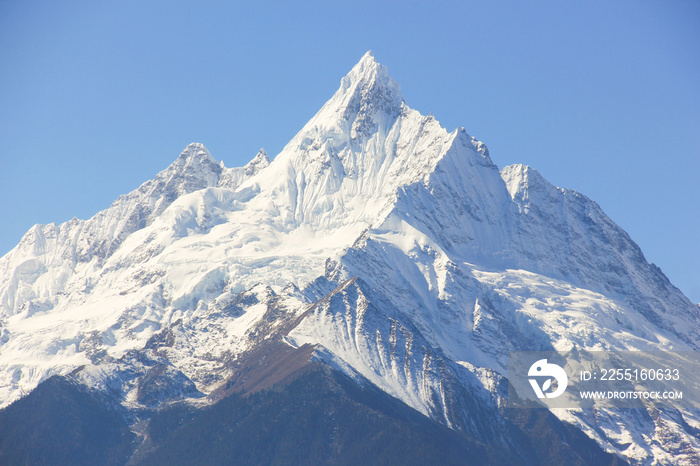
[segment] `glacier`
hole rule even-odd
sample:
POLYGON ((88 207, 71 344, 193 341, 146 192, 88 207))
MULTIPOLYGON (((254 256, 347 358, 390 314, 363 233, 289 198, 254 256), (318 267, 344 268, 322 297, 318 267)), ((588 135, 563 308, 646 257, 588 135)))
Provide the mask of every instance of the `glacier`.
MULTIPOLYGON (((700 345, 699 310, 643 254, 633 240, 584 194, 552 185, 531 167, 516 164, 500 169, 492 162, 487 147, 460 128, 448 133, 432 115, 425 116, 406 106, 399 85, 368 51, 344 79, 333 96, 272 161, 262 149, 245 167, 227 168, 198 143, 190 144, 170 166, 90 219, 34 226, 0 262, 0 406, 8 405, 54 374, 69 375, 88 386, 117 393, 127 409, 137 412, 184 400, 200 406, 221 397, 241 358, 277 337, 291 348, 314 348, 313 357, 375 386, 442 424, 486 441, 501 428, 486 421, 504 410, 508 350, 697 350, 700 345)), ((649 408, 649 412, 553 410, 555 415, 582 430, 607 450, 638 464, 697 464, 700 460, 700 414, 692 411, 660 412, 649 408)))

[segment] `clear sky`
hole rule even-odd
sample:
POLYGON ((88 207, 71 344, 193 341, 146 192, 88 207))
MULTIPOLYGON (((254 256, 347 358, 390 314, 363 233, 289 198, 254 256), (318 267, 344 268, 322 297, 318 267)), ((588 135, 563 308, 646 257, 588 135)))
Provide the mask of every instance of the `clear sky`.
POLYGON ((696 0, 576 1, 335 2, 99 1, 41 1, 0 0, 0 255, 9 251, 33 224, 89 218, 169 165, 189 142, 204 142, 214 157, 229 166, 242 166, 263 146, 272 158, 338 88, 340 79, 369 49, 401 85, 407 104, 425 114, 432 113, 449 131, 459 126, 488 145, 493 161, 500 167, 513 163, 530 164, 556 185, 575 189, 594 199, 640 245, 645 254, 694 302, 700 302, 700 4, 696 0))

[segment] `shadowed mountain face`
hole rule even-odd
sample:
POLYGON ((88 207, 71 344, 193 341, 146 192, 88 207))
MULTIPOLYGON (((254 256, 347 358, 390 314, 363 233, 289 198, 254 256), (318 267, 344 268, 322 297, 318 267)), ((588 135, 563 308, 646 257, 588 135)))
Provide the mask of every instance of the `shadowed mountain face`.
MULTIPOLYGON (((519 411, 505 421, 510 437, 505 448, 498 439, 484 443, 429 419, 365 381, 355 380, 321 363, 308 363, 266 389, 234 393, 209 406, 199 409, 187 404, 178 404, 159 411, 151 419, 139 439, 130 432, 115 399, 109 399, 65 378, 55 376, 43 383, 29 395, 0 412, 0 464, 45 464, 49 465, 104 464, 160 465, 185 464, 476 464, 624 464, 619 458, 604 452, 580 431, 561 422, 545 410, 519 411)), ((280 378, 263 368, 260 373, 247 373, 260 381, 266 377, 280 378)), ((267 354, 274 360, 276 353, 267 354)), ((287 355, 279 355, 282 362, 287 355)))
POLYGON ((227 168, 198 143, 189 145, 169 167, 92 218, 33 227, 12 251, 0 259, 0 407, 32 392, 2 413, 4 419, 26 410, 25 426, 42 435, 2 444, 6 455, 46 435, 53 444, 80 445, 96 431, 112 442, 85 452, 84 460, 118 461, 130 432, 137 434, 133 461, 154 462, 174 452, 173 461, 235 448, 248 461, 365 461, 370 451, 402 458, 470 459, 495 463, 562 462, 597 464, 613 461, 603 450, 640 464, 700 462, 697 412, 680 409, 671 413, 648 406, 640 410, 552 411, 505 411, 508 352, 530 350, 696 350, 700 345, 698 308, 682 295, 596 203, 577 192, 552 186, 536 170, 518 164, 498 170, 485 145, 460 128, 449 133, 433 116, 423 116, 404 103, 399 86, 369 52, 341 81, 339 89, 272 162, 262 150, 245 167, 227 168), (40 429, 39 417, 50 411, 33 409, 59 391, 85 401, 87 411, 73 410, 73 427, 59 431, 61 443, 40 429), (79 429, 92 418, 100 421, 88 432, 79 429), (304 452, 299 447, 306 441, 316 446, 304 452))
POLYGON ((81 385, 59 376, 54 376, 41 384, 28 395, 0 412, 0 464, 13 465, 92 465, 96 464, 111 465, 126 464, 136 444, 136 435, 131 432, 117 400, 107 398, 104 394, 91 392, 81 385))

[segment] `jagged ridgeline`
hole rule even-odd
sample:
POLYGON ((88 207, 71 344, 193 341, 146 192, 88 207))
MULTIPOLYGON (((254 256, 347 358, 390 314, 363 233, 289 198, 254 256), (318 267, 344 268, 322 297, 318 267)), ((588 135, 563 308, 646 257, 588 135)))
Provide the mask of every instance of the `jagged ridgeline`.
POLYGON ((699 414, 679 409, 672 414, 656 410, 536 411, 504 409, 508 351, 558 349, 677 350, 698 348, 698 311, 597 204, 580 193, 551 185, 535 169, 517 164, 498 170, 485 146, 461 128, 448 133, 433 116, 424 116, 404 103, 399 86, 368 52, 341 82, 339 90, 271 162, 262 149, 244 168, 227 168, 198 143, 189 145, 171 166, 90 219, 33 227, 10 253, 0 259, 0 405, 0 463, 105 464, 216 463, 236 457, 240 463, 346 463, 545 464, 700 463, 699 414))

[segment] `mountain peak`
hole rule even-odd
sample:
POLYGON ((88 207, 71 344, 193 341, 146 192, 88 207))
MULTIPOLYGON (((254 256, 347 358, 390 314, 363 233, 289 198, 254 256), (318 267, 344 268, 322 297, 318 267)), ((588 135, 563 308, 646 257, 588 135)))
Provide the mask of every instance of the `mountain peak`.
POLYGON ((348 98, 342 100, 350 106, 349 110, 355 110, 369 100, 379 103, 384 110, 398 109, 403 101, 399 84, 389 76, 387 68, 376 61, 371 51, 368 51, 352 69, 341 81, 341 86, 334 98, 340 95, 348 98))
POLYGON ((246 176, 251 176, 257 173, 268 166, 271 162, 265 150, 262 147, 251 161, 246 164, 244 168, 246 176))
MULTIPOLYGON (((332 98, 271 162, 262 148, 245 167, 226 168, 200 143, 189 144, 169 167, 89 220, 34 227, 0 263, 0 408, 53 374, 66 374, 138 425, 128 427, 138 432, 159 409, 191 401, 202 406, 242 387, 261 387, 279 376, 281 366, 296 370, 310 358, 384 393, 460 433, 474 433, 481 442, 497 441, 499 448, 520 445, 520 427, 512 431, 502 410, 506 395, 507 357, 510 351, 558 349, 657 351, 700 348, 697 310, 654 265, 647 263, 638 246, 592 201, 578 193, 554 187, 532 168, 514 164, 499 171, 489 158, 487 148, 461 128, 448 133, 432 115, 426 117, 404 104, 398 85, 368 51, 349 72, 332 98)), ((628 411, 602 407, 600 417, 564 410, 570 428, 594 433, 605 447, 640 464, 678 463, 678 456, 699 463, 700 437, 689 427, 700 423, 695 408, 665 414, 649 403, 628 411), (670 431, 672 440, 658 440, 670 431)), ((514 446, 517 455, 537 448, 514 446)))
POLYGON ((180 195, 211 186, 216 186, 224 168, 223 163, 214 159, 206 147, 200 143, 190 143, 173 163, 157 175, 154 182, 163 181, 167 190, 171 192, 171 201, 180 195))
POLYGON ((387 70, 386 67, 377 62, 371 50, 366 52, 360 60, 341 81, 341 89, 350 87, 353 83, 363 79, 372 79, 372 77, 378 74, 383 77, 388 78, 387 70))
POLYGON ((211 171, 220 172, 222 164, 214 159, 208 150, 202 143, 189 143, 179 156, 164 172, 169 173, 173 172, 178 173, 206 170, 211 171))
POLYGON ((194 142, 187 145, 186 147, 180 155, 178 159, 194 161, 201 162, 205 161, 214 162, 214 160, 211 156, 207 148, 203 144, 194 142))
POLYGON ((526 200, 535 192, 550 192, 558 189, 550 183, 535 169, 527 165, 519 164, 514 164, 504 167, 501 171, 501 176, 505 183, 511 198, 526 200))
POLYGON ((326 129, 333 133, 345 133, 353 140, 366 138, 382 127, 389 127, 401 113, 403 101, 399 84, 389 75, 386 67, 378 63, 374 58, 373 54, 369 50, 341 81, 339 88, 333 96, 305 127, 301 133, 314 132, 318 129, 326 129))

